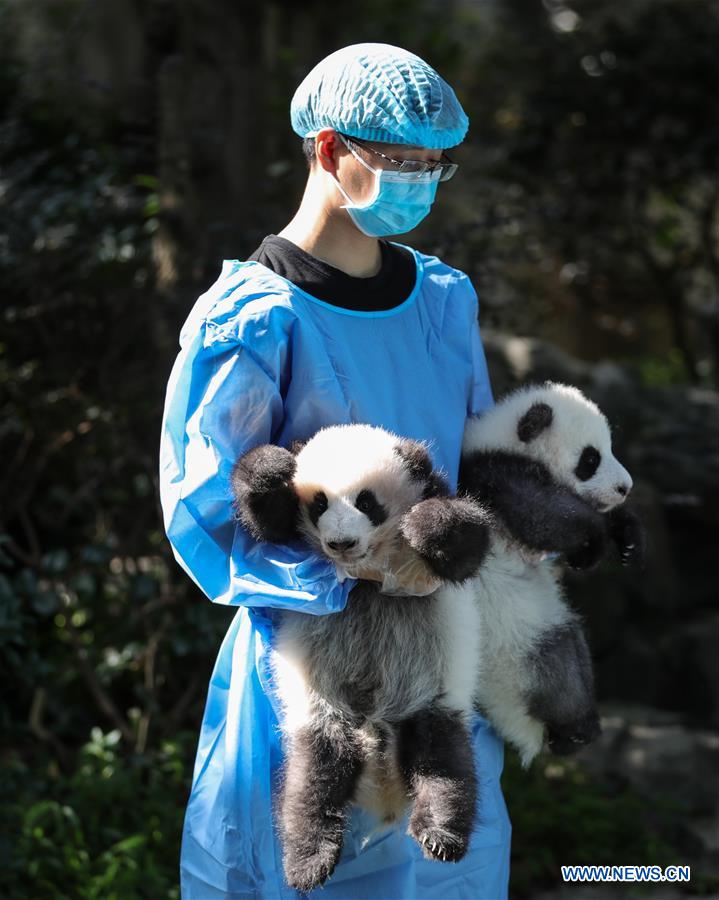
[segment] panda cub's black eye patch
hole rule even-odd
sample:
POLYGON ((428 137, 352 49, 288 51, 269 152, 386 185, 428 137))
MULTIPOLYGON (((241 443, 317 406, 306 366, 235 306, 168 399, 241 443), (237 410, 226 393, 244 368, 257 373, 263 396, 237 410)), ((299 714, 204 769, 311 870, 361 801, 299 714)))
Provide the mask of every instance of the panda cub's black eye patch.
POLYGON ((582 451, 579 461, 575 469, 575 474, 578 479, 582 481, 587 481, 595 474, 601 461, 601 454, 594 446, 586 446, 582 451))
POLYGON ((355 507, 369 518, 373 525, 377 526, 384 522, 387 518, 387 512, 371 490, 367 489, 362 489, 358 494, 355 500, 355 507))
POLYGON ((319 518, 328 508, 328 500, 326 494, 319 490, 314 496, 311 502, 308 506, 308 514, 313 525, 316 526, 319 518))

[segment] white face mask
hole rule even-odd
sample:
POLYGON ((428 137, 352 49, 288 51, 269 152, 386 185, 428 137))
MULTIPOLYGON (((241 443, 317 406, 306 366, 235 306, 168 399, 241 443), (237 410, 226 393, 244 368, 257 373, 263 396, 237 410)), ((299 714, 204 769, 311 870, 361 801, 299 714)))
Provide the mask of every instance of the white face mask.
POLYGON ((440 171, 426 172, 419 175, 399 173, 384 169, 374 169, 339 135, 353 155, 363 166, 375 175, 374 191, 370 199, 363 204, 354 203, 333 173, 328 173, 344 197, 348 202, 340 207, 346 209, 359 230, 368 235, 378 237, 404 233, 416 227, 428 214, 435 198, 440 171))

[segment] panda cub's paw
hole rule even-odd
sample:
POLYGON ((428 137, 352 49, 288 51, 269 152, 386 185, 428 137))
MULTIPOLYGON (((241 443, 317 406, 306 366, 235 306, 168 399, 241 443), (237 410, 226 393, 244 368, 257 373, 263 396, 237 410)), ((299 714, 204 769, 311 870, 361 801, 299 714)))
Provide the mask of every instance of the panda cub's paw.
POLYGON ((607 515, 608 530, 611 540, 618 549, 622 566, 633 565, 639 568, 644 568, 646 549, 646 537, 644 527, 635 513, 623 505, 610 511, 607 515))
POLYGON ((272 445, 261 445, 245 453, 235 464, 231 473, 230 480, 234 501, 234 507, 237 517, 257 541, 285 542, 294 536, 299 510, 299 500, 291 482, 296 470, 296 460, 292 453, 284 448, 272 445))
POLYGON ((323 885, 333 872, 340 857, 342 846, 337 841, 320 836, 310 853, 307 847, 303 848, 305 852, 298 852, 299 848, 285 849, 284 854, 284 866, 285 878, 288 886, 298 891, 306 893, 319 886, 323 885))
POLYGON ((603 557, 606 549, 606 539, 600 527, 587 527, 581 543, 577 547, 565 553, 565 559, 568 566, 574 569, 589 569, 597 565, 603 557))
POLYGON ((436 575, 448 582, 461 582, 476 574, 483 562, 489 548, 491 518, 483 507, 472 499, 435 497, 417 503, 403 518, 399 529, 410 545, 427 563, 436 575))
POLYGON ((549 725, 547 731, 547 741, 550 751, 557 755, 570 755, 597 739, 601 733, 600 720, 597 711, 593 710, 580 720, 566 723, 549 725))
POLYGON ((428 805, 421 805, 414 809, 409 823, 408 834, 416 840, 424 856, 428 859, 446 862, 457 862, 465 855, 469 844, 469 834, 462 834, 459 830, 448 827, 436 821, 428 805))

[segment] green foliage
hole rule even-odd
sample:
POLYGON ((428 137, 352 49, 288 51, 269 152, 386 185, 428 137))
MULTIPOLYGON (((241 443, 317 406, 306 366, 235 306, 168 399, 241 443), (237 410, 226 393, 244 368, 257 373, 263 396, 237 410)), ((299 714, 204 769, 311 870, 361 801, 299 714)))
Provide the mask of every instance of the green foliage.
POLYGON ((187 761, 196 741, 194 735, 182 734, 172 741, 164 741, 153 753, 126 758, 121 751, 121 734, 116 731, 104 734, 99 728, 92 728, 91 740, 80 750, 75 771, 69 777, 60 775, 54 766, 30 769, 15 753, 5 763, 0 795, 3 814, 0 824, 0 849, 4 860, 3 897, 8 900, 78 898, 85 900, 129 900, 133 898, 179 898, 177 866, 183 810, 189 787, 187 761))
POLYGON ((684 366, 681 355, 677 349, 673 348, 663 357, 645 357, 639 360, 634 364, 639 373, 642 384, 648 387, 664 387, 684 383, 684 366))
POLYGON ((153 285, 152 247, 157 201, 152 154, 141 134, 120 143, 112 132, 80 126, 70 105, 53 105, 25 93, 5 32, 1 38, 7 52, 0 67, 0 162, 5 219, 0 246, 0 456, 0 720, 2 763, 0 786, 0 894, 4 898, 177 898, 179 835, 206 684, 228 617, 195 591, 175 563, 164 536, 157 497, 158 440, 164 389, 175 349, 162 342, 162 323, 169 317, 175 341, 177 324, 159 299, 153 285))

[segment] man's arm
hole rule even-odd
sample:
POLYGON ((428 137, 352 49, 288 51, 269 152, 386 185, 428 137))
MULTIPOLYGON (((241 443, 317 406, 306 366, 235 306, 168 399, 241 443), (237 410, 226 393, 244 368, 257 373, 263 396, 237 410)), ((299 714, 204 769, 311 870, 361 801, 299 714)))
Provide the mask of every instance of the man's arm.
POLYGON ((281 316, 269 308, 259 315, 243 317, 240 310, 237 325, 233 329, 216 328, 211 320, 201 320, 186 338, 169 379, 162 425, 160 456, 160 491, 166 532, 177 561, 211 600, 223 604, 290 608, 318 614, 341 610, 355 581, 349 579, 340 584, 333 563, 298 541, 285 545, 256 542, 234 516, 230 480, 231 467, 244 452, 258 444, 275 442, 285 416, 279 385, 286 380, 288 329, 282 326, 281 316))

